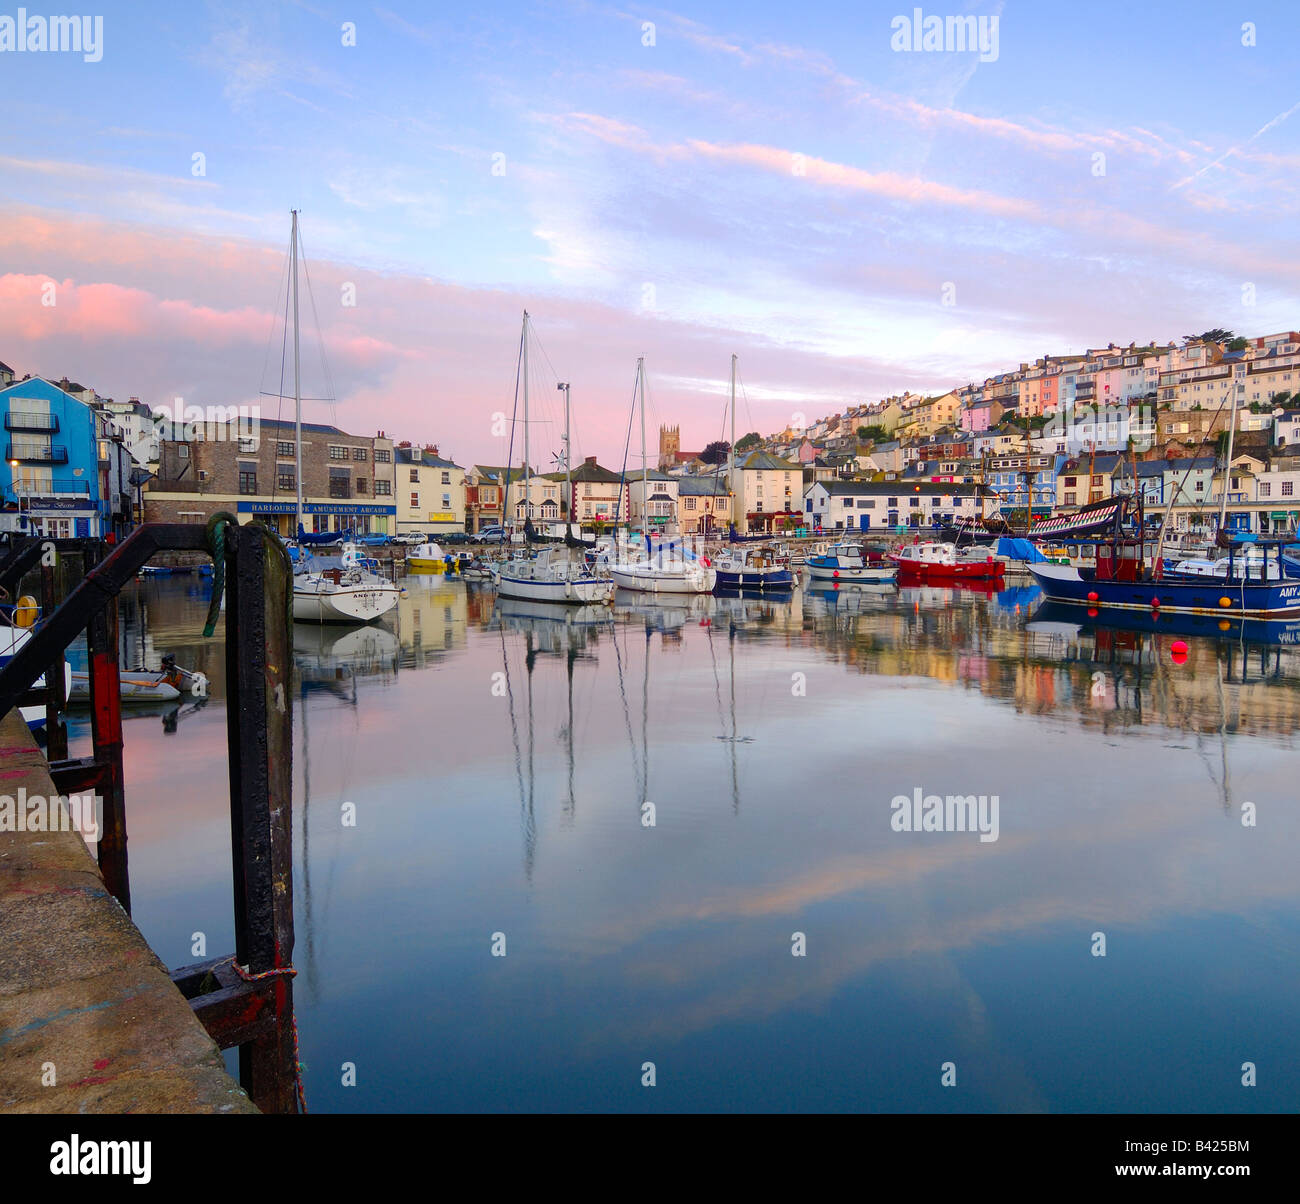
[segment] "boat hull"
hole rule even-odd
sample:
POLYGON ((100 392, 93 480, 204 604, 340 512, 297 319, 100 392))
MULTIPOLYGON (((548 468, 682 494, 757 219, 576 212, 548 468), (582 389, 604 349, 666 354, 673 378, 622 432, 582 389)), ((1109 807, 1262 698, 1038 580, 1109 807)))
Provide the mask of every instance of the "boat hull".
POLYGON ((441 559, 415 558, 407 558, 406 565, 408 573, 422 575, 442 574, 446 569, 445 560, 441 559))
MULTIPOLYGON (((181 691, 174 685, 167 681, 164 673, 156 671, 133 672, 124 670, 119 673, 119 695, 122 703, 171 701, 181 697, 181 691)), ((90 702, 90 673, 74 671, 71 675, 71 682, 67 697, 70 702, 90 702)))
POLYGON ((894 566, 880 565, 865 565, 858 567, 840 567, 832 565, 818 564, 810 560, 806 566, 813 581, 885 584, 895 581, 897 570, 894 566))
POLYGON ((1058 565, 1033 565, 1030 570, 1046 597, 1055 602, 1094 608, 1114 608, 1150 612, 1278 618, 1300 615, 1300 580, 1285 579, 1271 582, 1225 582, 1208 577, 1191 581, 1170 579, 1125 582, 1093 579, 1074 567, 1058 565))
POLYGON ((620 589, 658 594, 710 594, 717 583, 717 573, 715 569, 700 567, 698 571, 693 568, 681 570, 659 569, 645 570, 641 569, 612 567, 610 571, 614 583, 620 589))
POLYGON ((741 571, 732 571, 716 569, 716 588, 739 589, 758 591, 789 592, 796 586, 795 574, 791 570, 783 569, 765 572, 755 570, 741 571))
POLYGON ((896 565, 899 576, 912 581, 927 582, 964 581, 990 581, 1002 578, 1006 567, 999 561, 993 561, 945 564, 916 561, 892 554, 889 559, 896 565))
POLYGON ((577 605, 598 604, 610 601, 613 593, 613 583, 599 578, 582 578, 574 580, 551 580, 514 577, 503 572, 497 579, 497 592, 499 597, 530 601, 566 603, 577 605))
POLYGON ((300 622, 363 623, 376 621, 395 607, 398 601, 398 591, 394 588, 383 588, 363 586, 330 590, 317 589, 295 585, 293 597, 293 619, 300 622))

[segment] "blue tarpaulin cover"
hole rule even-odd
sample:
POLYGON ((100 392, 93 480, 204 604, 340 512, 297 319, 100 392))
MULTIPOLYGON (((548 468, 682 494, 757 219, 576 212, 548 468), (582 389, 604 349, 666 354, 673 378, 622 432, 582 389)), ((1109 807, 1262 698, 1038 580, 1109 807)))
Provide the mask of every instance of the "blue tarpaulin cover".
POLYGON ((1024 539, 1008 537, 1000 537, 997 546, 997 554, 1030 563, 1042 563, 1048 560, 1035 545, 1029 541, 1024 539))

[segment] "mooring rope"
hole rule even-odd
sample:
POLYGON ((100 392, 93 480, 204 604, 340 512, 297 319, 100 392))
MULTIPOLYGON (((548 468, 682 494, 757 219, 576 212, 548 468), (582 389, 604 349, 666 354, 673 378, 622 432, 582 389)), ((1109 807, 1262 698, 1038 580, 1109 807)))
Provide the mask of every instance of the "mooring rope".
MULTIPOLYGON (((286 977, 291 979, 297 976, 298 971, 292 966, 274 968, 255 974, 251 973, 239 964, 234 955, 228 960, 237 975, 247 984, 276 977, 286 977)), ((303 1084, 303 1076, 304 1066, 300 1058, 299 1037, 295 1014, 291 1010, 290 1017, 294 1045, 295 1091, 300 1112, 306 1114, 305 1092, 303 1084)))
MULTIPOLYGON (((227 526, 238 527, 238 517, 228 511, 218 511, 211 516, 206 525, 208 547, 213 560, 213 585, 208 612, 203 632, 204 638, 213 636, 220 615, 221 601, 225 588, 226 557, 225 552, 227 526)), ((293 568, 284 543, 270 527, 260 522, 254 522, 261 531, 268 551, 282 559, 288 577, 285 595, 286 624, 292 624, 293 592, 292 588, 293 568)))

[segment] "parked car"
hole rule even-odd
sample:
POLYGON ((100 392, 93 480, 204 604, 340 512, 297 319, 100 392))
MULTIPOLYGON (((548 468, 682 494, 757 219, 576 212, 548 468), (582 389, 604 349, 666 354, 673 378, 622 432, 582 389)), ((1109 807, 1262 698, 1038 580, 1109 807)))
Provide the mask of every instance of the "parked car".
POLYGON ((410 532, 394 536, 393 543, 405 546, 416 546, 421 544, 427 542, 427 538, 423 533, 415 532, 410 532))
POLYGON ((477 541, 483 543, 499 543, 507 541, 508 536, 504 528, 499 525, 486 527, 479 531, 476 537, 477 541))
POLYGON ((438 537, 438 542, 448 545, 456 545, 469 543, 471 538, 466 532, 448 532, 438 537))

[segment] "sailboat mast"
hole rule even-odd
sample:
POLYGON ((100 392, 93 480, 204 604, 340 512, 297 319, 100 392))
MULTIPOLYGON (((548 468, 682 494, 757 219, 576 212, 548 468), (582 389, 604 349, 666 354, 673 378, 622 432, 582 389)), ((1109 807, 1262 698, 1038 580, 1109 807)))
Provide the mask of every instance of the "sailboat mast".
POLYGON ((1234 441, 1237 407, 1237 391, 1234 379, 1230 385, 1232 391, 1233 403, 1229 421, 1228 434, 1222 491, 1218 521, 1217 532, 1223 532, 1225 523, 1234 441))
POLYGON ((293 324, 294 390, 295 412, 295 471, 296 521, 299 528, 303 528, 302 467, 301 412, 300 357, 298 259, 298 210, 293 210, 292 217, 291 260, 293 324))
POLYGON ((643 471, 643 496, 642 531, 646 546, 646 553, 649 554, 648 502, 649 498, 648 489, 648 464, 646 438, 645 394, 644 357, 638 357, 638 378, 640 386, 641 410, 641 436, 643 471))
POLYGON ((729 503, 728 516, 729 523, 739 532, 739 527, 736 523, 735 508, 735 393, 737 356, 734 352, 731 357, 730 400, 730 438, 728 472, 729 503))
POLYGON ((528 312, 524 310, 522 356, 524 412, 524 454, 523 469, 525 500, 525 522, 528 523, 531 518, 531 483, 529 479, 529 458, 530 454, 529 435, 529 392, 528 369, 528 327, 529 319, 528 312))
POLYGON ((571 476, 571 450, 570 427, 569 383, 565 382, 556 386, 564 391, 565 400, 564 405, 564 438, 565 476, 565 527, 567 543, 572 521, 572 513, 574 509, 571 476))

